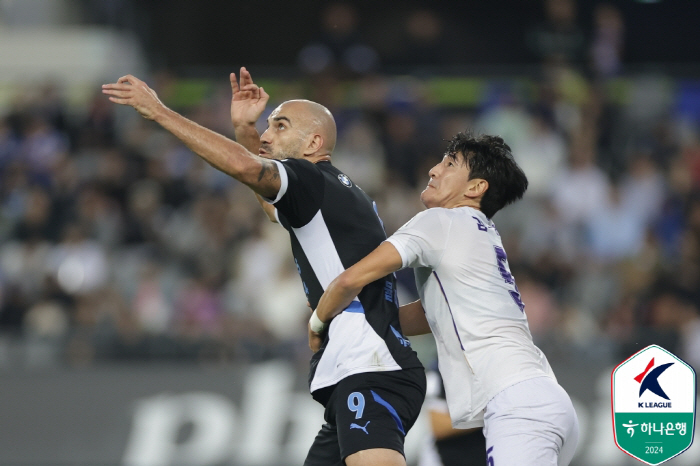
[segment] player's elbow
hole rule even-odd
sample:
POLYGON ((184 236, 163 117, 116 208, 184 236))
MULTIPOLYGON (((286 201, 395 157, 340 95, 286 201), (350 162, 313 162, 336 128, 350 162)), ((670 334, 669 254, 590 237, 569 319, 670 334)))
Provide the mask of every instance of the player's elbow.
POLYGON ((358 278, 354 276, 353 271, 350 269, 344 272, 337 277, 336 281, 336 285, 339 290, 344 294, 345 294, 361 289, 363 285, 359 283, 358 278))
POLYGON ((279 169, 273 161, 258 158, 251 155, 249 159, 244 161, 238 169, 239 174, 236 178, 248 186, 255 192, 265 198, 274 199, 277 195, 281 186, 281 182, 279 169))
POLYGON ((344 292, 348 290, 349 288, 349 280, 347 271, 346 271, 342 273, 335 279, 335 285, 339 291, 344 292))
POLYGON ((234 173, 233 177, 251 187, 255 185, 259 177, 261 169, 261 164, 259 163, 251 157, 247 157, 240 160, 232 161, 230 169, 234 173))

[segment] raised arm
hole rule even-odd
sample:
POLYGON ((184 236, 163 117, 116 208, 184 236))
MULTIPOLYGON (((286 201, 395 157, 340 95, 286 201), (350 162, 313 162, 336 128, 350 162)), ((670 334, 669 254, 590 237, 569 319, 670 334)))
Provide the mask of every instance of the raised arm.
POLYGON ((260 146, 260 138, 256 126, 258 120, 264 111, 269 100, 269 96, 262 87, 257 86, 254 82, 250 73, 245 67, 241 67, 239 75, 240 83, 238 81, 235 73, 230 73, 230 80, 232 92, 232 97, 230 110, 231 118, 237 141, 252 153, 257 154, 260 146))
POLYGON ((189 148, 212 166, 249 186, 254 191, 263 197, 274 198, 279 191, 281 184, 279 171, 275 163, 251 153, 243 146, 188 119, 166 107, 158 98, 155 92, 142 81, 129 74, 119 79, 116 83, 102 85, 102 92, 109 96, 110 100, 118 104, 132 106, 145 118, 155 121, 179 139, 189 148))
MULTIPOLYGON (((258 87, 253 81, 251 74, 245 67, 241 67, 239 75, 240 79, 240 84, 235 73, 230 73, 230 80, 232 91, 232 97, 230 110, 236 141, 253 154, 257 154, 260 147, 260 137, 255 124, 262 114, 269 100, 269 96, 262 87, 258 87)), ((265 201, 260 195, 256 193, 256 198, 271 222, 277 223, 274 206, 265 201)))

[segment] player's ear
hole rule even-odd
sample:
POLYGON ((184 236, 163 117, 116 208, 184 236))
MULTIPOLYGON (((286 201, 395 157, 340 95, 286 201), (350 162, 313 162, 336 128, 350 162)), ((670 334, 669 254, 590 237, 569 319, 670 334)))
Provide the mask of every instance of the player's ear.
POLYGON ((465 197, 472 199, 481 198, 485 193, 489 186, 488 182, 484 179, 479 178, 475 178, 467 181, 467 187, 465 191, 465 197))
POLYGON ((308 136, 306 147, 303 153, 305 155, 312 155, 319 151, 323 146, 324 141, 322 135, 315 133, 308 136))

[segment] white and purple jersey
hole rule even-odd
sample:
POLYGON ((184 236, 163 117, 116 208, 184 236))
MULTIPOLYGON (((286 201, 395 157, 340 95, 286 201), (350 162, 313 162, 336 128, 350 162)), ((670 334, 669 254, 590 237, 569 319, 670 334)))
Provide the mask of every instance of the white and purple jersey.
POLYGON ((495 226, 482 212, 468 207, 460 207, 455 209, 432 208, 418 214, 388 239, 397 249, 405 266, 414 268, 418 290, 427 319, 437 344, 439 367, 443 377, 449 410, 454 428, 469 428, 483 425, 483 412, 487 403, 500 391, 519 382, 537 377, 554 375, 545 356, 533 343, 523 305, 514 278, 510 272, 505 251, 495 226))

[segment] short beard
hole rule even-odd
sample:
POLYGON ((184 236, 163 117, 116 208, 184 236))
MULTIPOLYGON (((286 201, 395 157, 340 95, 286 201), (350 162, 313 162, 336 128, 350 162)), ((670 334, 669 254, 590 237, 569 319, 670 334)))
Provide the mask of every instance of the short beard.
POLYGON ((305 138, 300 138, 295 144, 291 143, 286 147, 279 147, 275 150, 268 152, 267 157, 268 158, 276 160, 293 159, 302 158, 303 154, 301 149, 305 138))

